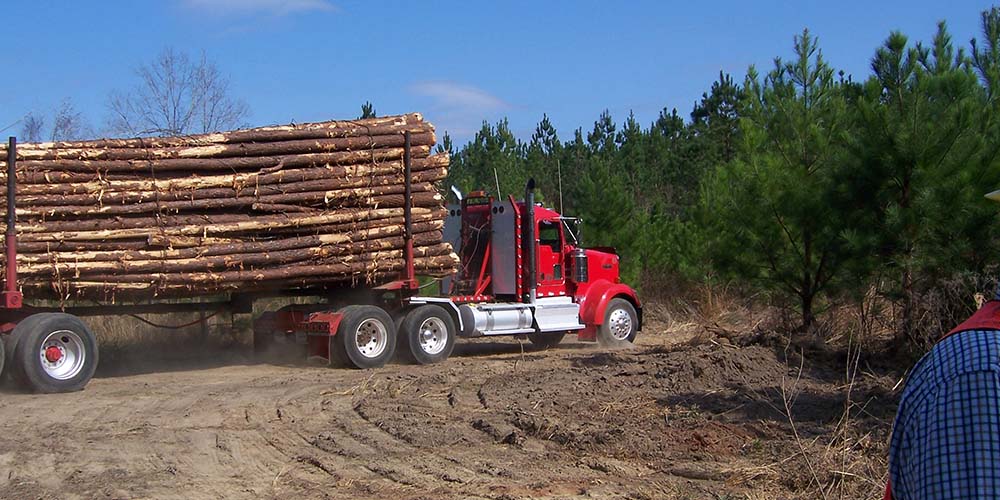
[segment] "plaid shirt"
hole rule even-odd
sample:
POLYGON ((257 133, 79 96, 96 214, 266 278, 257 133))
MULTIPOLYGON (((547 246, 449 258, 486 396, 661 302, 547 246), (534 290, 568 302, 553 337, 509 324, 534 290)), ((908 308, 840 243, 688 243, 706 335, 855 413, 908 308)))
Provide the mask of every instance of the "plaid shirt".
POLYGON ((892 496, 897 500, 970 499, 1000 498, 1000 331, 990 329, 964 331, 946 337, 918 362, 908 379, 901 398, 890 443, 889 459, 892 496))

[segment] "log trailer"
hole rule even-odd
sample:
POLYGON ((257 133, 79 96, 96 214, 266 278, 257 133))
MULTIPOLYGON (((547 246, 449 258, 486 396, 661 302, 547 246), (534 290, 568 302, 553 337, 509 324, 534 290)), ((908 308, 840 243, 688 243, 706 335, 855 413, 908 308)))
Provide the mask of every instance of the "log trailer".
POLYGON ((441 281, 438 295, 421 295, 422 287, 415 274, 411 212, 409 135, 407 131, 404 158, 405 197, 404 266, 399 278, 376 287, 347 289, 319 287, 248 294, 230 294, 227 300, 199 300, 134 304, 103 304, 98 306, 40 307, 26 301, 17 285, 16 182, 16 139, 10 137, 7 166, 6 274, 0 309, 0 374, 9 375, 28 390, 45 393, 83 390, 96 370, 99 355, 97 338, 82 320, 81 316, 221 311, 252 313, 254 299, 288 295, 314 297, 323 303, 289 306, 260 314, 253 322, 254 353, 264 353, 280 344, 298 345, 307 357, 364 369, 383 366, 398 353, 412 363, 427 364, 446 360, 452 352, 456 339, 505 335, 523 335, 534 344, 545 347, 557 345, 567 333, 575 333, 580 341, 596 341, 607 347, 631 344, 642 325, 642 306, 635 291, 619 279, 619 257, 612 248, 583 248, 579 238, 580 220, 563 216, 534 201, 534 180, 527 181, 524 200, 496 199, 479 190, 464 197, 453 187, 457 203, 449 205, 443 235, 461 259, 459 272, 441 281))

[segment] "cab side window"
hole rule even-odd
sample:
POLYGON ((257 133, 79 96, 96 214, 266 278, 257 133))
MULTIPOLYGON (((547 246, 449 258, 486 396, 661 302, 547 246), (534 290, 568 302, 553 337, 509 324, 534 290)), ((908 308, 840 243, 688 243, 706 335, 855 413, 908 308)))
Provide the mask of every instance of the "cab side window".
POLYGON ((560 228, 558 219, 554 221, 539 221, 538 236, 540 244, 550 247, 555 252, 561 251, 561 245, 562 245, 560 228))

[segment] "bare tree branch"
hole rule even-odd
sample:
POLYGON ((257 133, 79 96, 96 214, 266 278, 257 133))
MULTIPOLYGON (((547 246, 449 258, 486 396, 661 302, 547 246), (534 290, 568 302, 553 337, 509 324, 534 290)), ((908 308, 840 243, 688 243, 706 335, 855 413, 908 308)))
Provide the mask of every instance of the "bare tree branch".
POLYGON ((40 142, 42 138, 45 121, 44 117, 36 114, 34 112, 29 112, 23 119, 20 135, 21 141, 32 142, 40 142))
POLYGON ((60 141, 78 140, 83 139, 93 134, 93 130, 88 125, 84 118, 82 113, 78 111, 70 98, 65 98, 52 113, 52 127, 46 133, 46 125, 47 121, 44 114, 37 113, 33 111, 28 113, 21 121, 22 125, 20 132, 20 137, 23 142, 60 141))
POLYGON ((107 106, 110 113, 109 127, 113 133, 133 136, 148 135, 171 136, 210 132, 239 127, 249 114, 248 106, 241 100, 230 97, 230 84, 214 63, 208 60, 204 52, 197 61, 192 61, 186 54, 167 48, 150 63, 139 66, 135 71, 141 82, 129 92, 114 92, 109 95, 107 106))
POLYGON ((65 141, 82 139, 84 134, 85 125, 83 123, 82 113, 78 112, 69 98, 63 100, 55 114, 53 121, 53 126, 50 137, 50 141, 65 141))

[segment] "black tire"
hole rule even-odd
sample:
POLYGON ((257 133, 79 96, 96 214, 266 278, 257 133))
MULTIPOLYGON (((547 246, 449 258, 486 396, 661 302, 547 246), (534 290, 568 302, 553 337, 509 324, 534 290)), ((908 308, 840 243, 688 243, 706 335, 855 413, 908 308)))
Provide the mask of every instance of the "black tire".
POLYGON ((564 332, 546 332, 542 333, 527 334, 527 337, 532 344, 542 349, 548 349, 557 346, 563 339, 566 333, 564 332))
POLYGON ((446 360, 453 351, 457 332, 454 321, 445 309, 436 305, 421 305, 408 312, 400 322, 398 334, 400 346, 399 351, 401 356, 408 362, 419 364, 432 364, 446 360))
POLYGON ((3 376, 8 378, 16 384, 26 388, 29 386, 15 356, 20 338, 24 336, 26 332, 31 331, 40 320, 44 318, 44 314, 34 314, 20 321, 5 339, 5 349, 6 353, 5 366, 5 372, 3 376))
POLYGON ((5 361, 5 373, 1 374, 4 377, 8 377, 17 383, 25 386, 23 375, 18 372, 18 366, 17 362, 14 358, 18 341, 23 335, 25 331, 31 330, 38 321, 42 318, 43 314, 34 314, 20 321, 15 327, 12 332, 4 337, 4 347, 6 352, 5 361))
POLYGON ((330 338, 330 354, 344 364, 353 368, 364 369, 381 367, 391 360, 395 352, 396 342, 396 325, 388 313, 379 307, 366 305, 355 305, 340 309, 343 316, 336 335, 330 338), (359 346, 359 336, 369 336, 374 339, 375 345, 368 343, 365 347, 359 346))
POLYGON ((72 392, 82 390, 94 375, 99 361, 98 345, 94 335, 79 318, 65 313, 41 313, 28 318, 17 326, 15 330, 21 329, 17 336, 12 373, 25 388, 38 393, 49 393, 72 392), (58 352, 59 358, 51 361, 42 359, 49 352, 58 352))
POLYGON ((607 347, 624 347, 632 344, 637 334, 638 317, 634 307, 627 300, 620 298, 613 298, 607 305, 603 322, 598 329, 597 338, 600 345, 607 347))

